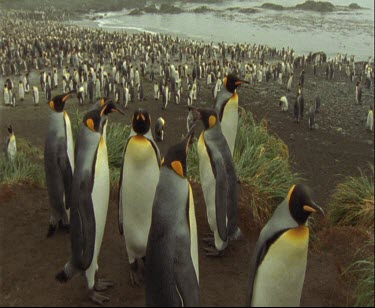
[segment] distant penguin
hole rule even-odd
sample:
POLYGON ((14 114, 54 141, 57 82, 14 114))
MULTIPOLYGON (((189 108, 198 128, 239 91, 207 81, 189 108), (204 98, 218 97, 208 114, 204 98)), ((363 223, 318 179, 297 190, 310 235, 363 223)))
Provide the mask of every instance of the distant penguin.
POLYGON ((10 94, 9 92, 7 83, 5 83, 4 86, 3 96, 4 100, 4 104, 5 106, 9 105, 10 99, 10 94))
POLYGON ((148 112, 142 109, 139 109, 134 112, 132 119, 132 130, 124 148, 122 164, 120 176, 119 195, 119 226, 120 234, 124 235, 130 269, 131 285, 139 285, 143 278, 139 262, 145 258, 148 235, 151 223, 152 207, 156 187, 159 179, 161 159, 160 152, 152 136, 151 123, 151 118, 148 112))
POLYGON ((35 86, 32 87, 33 95, 33 99, 34 105, 39 105, 39 91, 37 87, 35 86))
POLYGON ((62 271, 56 274, 55 279, 62 283, 66 282, 78 273, 84 274, 86 278, 90 299, 94 302, 101 305, 110 299, 98 293, 114 285, 111 281, 98 279, 98 258, 102 242, 106 222, 110 191, 108 157, 106 142, 103 136, 103 128, 107 121, 107 115, 114 111, 122 112, 111 102, 106 104, 100 109, 95 109, 88 112, 84 117, 82 130, 77 141, 79 148, 77 155, 73 181, 72 186, 71 219, 71 257, 64 267, 62 271))
POLYGON ((199 273, 197 227, 192 189, 186 175, 186 158, 192 131, 191 130, 182 142, 170 147, 160 170, 160 175, 155 194, 152 210, 152 221, 147 244, 145 272, 145 287, 146 305, 150 307, 192 307, 199 306, 199 273))
POLYGON ((301 184, 297 184, 292 186, 286 199, 277 207, 272 216, 260 233, 250 265, 250 270, 247 297, 247 306, 256 307, 270 307, 274 306, 283 307, 296 307, 300 305, 300 299, 305 277, 308 251, 309 231, 307 221, 311 213, 317 212, 324 215, 323 210, 312 200, 306 187, 301 184))
POLYGON ((293 74, 292 72, 288 80, 287 87, 287 91, 291 91, 292 87, 293 78, 293 74))
POLYGON ((200 178, 207 211, 208 222, 214 237, 207 238, 208 244, 216 248, 208 247, 205 249, 208 256, 221 256, 223 251, 227 246, 229 240, 237 240, 241 235, 241 231, 238 226, 238 211, 237 204, 238 198, 237 177, 233 160, 228 144, 222 132, 220 122, 215 109, 199 108, 190 107, 195 120, 199 119, 203 122, 204 128, 199 138, 197 146, 198 150, 200 178))
POLYGON ((25 96, 24 85, 22 81, 20 79, 19 84, 19 93, 18 91, 19 95, 19 99, 22 101, 23 101, 25 96))
POLYGON ((158 100, 160 95, 159 90, 159 86, 157 82, 154 82, 154 99, 157 100, 158 100))
POLYGON ((357 104, 361 104, 362 92, 361 86, 359 80, 356 85, 356 100, 357 104))
POLYGON ((46 178, 46 184, 50 202, 51 212, 47 237, 53 235, 58 224, 63 228, 68 229, 69 225, 69 213, 71 198, 71 190, 74 168, 74 146, 70 120, 68 114, 64 111, 65 103, 71 96, 74 91, 53 97, 49 104, 50 110, 48 131, 45 143, 44 156, 44 162, 46 178))
POLYGON ((162 109, 166 109, 168 104, 170 100, 170 94, 168 84, 165 84, 163 91, 162 105, 162 109))
POLYGON ((319 113, 320 112, 321 100, 320 96, 318 96, 320 95, 316 96, 315 101, 315 113, 319 113))
POLYGON ((155 131, 156 141, 163 141, 164 137, 164 128, 165 122, 163 118, 161 117, 159 117, 156 122, 155 125, 155 131))
POLYGON ((309 117, 308 122, 310 130, 315 128, 315 109, 313 105, 311 107, 310 105, 309 112, 309 117))
POLYGON ((6 150, 8 158, 9 159, 13 162, 15 158, 17 153, 16 138, 13 129, 12 125, 9 125, 8 130, 8 134, 9 134, 6 140, 6 150))
POLYGON ((374 124, 373 126, 374 121, 373 108, 371 105, 367 116, 366 124, 366 128, 371 131, 375 130, 374 129, 374 124))
POLYGON ((231 154, 233 155, 235 143, 238 127, 238 96, 236 92, 237 87, 243 84, 248 84, 249 82, 244 80, 240 80, 238 77, 233 74, 230 74, 225 77, 223 82, 223 86, 218 94, 216 98, 215 109, 219 117, 221 124, 221 128, 230 149, 231 154))
POLYGON ((279 104, 281 108, 281 110, 285 112, 288 111, 288 101, 286 97, 287 96, 282 96, 279 101, 279 104))

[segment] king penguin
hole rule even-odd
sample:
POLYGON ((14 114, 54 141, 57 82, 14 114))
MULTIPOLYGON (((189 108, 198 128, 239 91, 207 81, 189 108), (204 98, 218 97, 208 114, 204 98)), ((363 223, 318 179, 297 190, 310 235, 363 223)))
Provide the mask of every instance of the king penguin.
POLYGON ((146 306, 157 307, 199 306, 199 275, 197 227, 192 189, 186 175, 186 157, 193 128, 179 144, 170 147, 160 170, 160 175, 155 194, 152 211, 152 220, 147 244, 145 274, 145 284, 146 306))
POLYGON ((227 246, 228 240, 235 240, 240 238, 242 234, 238 226, 238 212, 237 203, 238 199, 237 184, 237 178, 233 159, 227 142, 222 132, 220 122, 217 114, 214 109, 189 107, 193 112, 193 116, 195 120, 201 119, 205 128, 199 138, 198 143, 199 169, 202 188, 207 211, 208 222, 211 230, 213 233, 213 237, 206 240, 211 246, 215 246, 216 250, 211 247, 205 249, 208 256, 220 256, 227 246))
POLYGON ((234 149, 238 126, 238 95, 236 92, 237 87, 243 84, 248 84, 249 82, 240 79, 233 74, 229 74, 224 78, 223 82, 223 86, 217 95, 216 99, 215 108, 220 120, 221 124, 222 131, 228 143, 230 150, 232 157, 233 155, 234 149))
POLYGON ((62 283, 66 282, 72 278, 76 273, 84 273, 86 278, 90 299, 97 304, 102 304, 110 299, 98 293, 114 285, 111 281, 98 279, 97 274, 99 268, 97 263, 105 228, 109 199, 110 188, 109 177, 108 155, 106 143, 103 137, 103 128, 107 121, 107 115, 114 111, 122 113, 112 102, 106 104, 100 109, 95 109, 88 112, 84 117, 83 121, 84 125, 77 141, 79 148, 77 155, 72 187, 71 222, 71 257, 64 267, 62 271, 56 274, 55 279, 62 283))
POLYGON ((163 141, 164 137, 164 130, 165 120, 161 117, 159 117, 156 122, 155 125, 155 131, 156 141, 163 141))
POLYGON ((46 178, 46 184, 50 202, 51 212, 47 237, 52 236, 56 230, 57 225, 62 228, 68 230, 69 226, 69 212, 71 197, 71 190, 74 168, 74 146, 69 115, 64 111, 65 103, 74 91, 56 96, 49 101, 50 115, 48 131, 45 143, 44 159, 46 178))
POLYGON ((8 158, 9 159, 13 162, 15 158, 17 153, 16 138, 13 129, 12 125, 9 125, 8 130, 9 135, 6 140, 6 150, 8 158))
POLYGON ((130 266, 130 276, 132 285, 139 285, 143 278, 139 265, 140 259, 144 258, 146 254, 147 239, 151 223, 152 207, 154 195, 159 178, 161 159, 160 152, 152 136, 151 129, 151 118, 149 114, 146 110, 139 109, 134 112, 132 119, 132 127, 130 135, 126 143, 123 154, 122 166, 120 175, 119 196, 119 226, 120 234, 124 235, 128 258, 130 266))
POLYGON ((324 215, 323 211, 311 198, 309 190, 303 184, 298 184, 292 186, 285 200, 278 206, 270 219, 261 232, 255 247, 255 251, 250 266, 250 271, 247 298, 247 306, 257 307, 262 306, 287 306, 291 307, 300 305, 300 301, 306 270, 309 235, 309 230, 307 221, 311 213, 317 212, 324 215))

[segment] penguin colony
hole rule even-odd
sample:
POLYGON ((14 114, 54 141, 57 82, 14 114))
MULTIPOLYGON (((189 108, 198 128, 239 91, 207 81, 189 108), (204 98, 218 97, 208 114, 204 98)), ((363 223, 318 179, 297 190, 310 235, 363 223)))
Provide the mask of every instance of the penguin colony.
MULTIPOLYGON (((237 127, 225 122, 230 121, 238 122, 238 95, 235 88, 247 82, 239 79, 233 73, 224 77, 223 86, 217 95, 214 108, 201 108, 190 106, 188 131, 183 140, 170 147, 166 155, 162 156, 152 134, 152 120, 147 110, 139 109, 133 112, 131 132, 124 146, 118 193, 118 220, 119 232, 123 236, 128 258, 130 273, 130 282, 134 287, 144 284, 146 306, 200 306, 198 247, 198 236, 193 192, 186 175, 186 159, 197 122, 202 121, 203 129, 197 141, 201 182, 211 234, 204 238, 206 255, 212 257, 222 257, 232 241, 240 240, 243 236, 238 224, 237 191, 237 177, 230 145, 234 145, 237 127)), ((55 277, 58 282, 65 283, 79 273, 85 276, 90 301, 102 305, 110 299, 101 293, 115 285, 112 281, 98 278, 99 258, 107 215, 109 200, 109 177, 108 154, 106 144, 106 130, 109 114, 113 112, 125 113, 123 107, 105 98, 98 101, 84 116, 74 148, 72 140, 69 118, 63 107, 74 91, 52 97, 48 104, 51 110, 51 120, 47 136, 45 149, 47 186, 49 190, 51 209, 51 217, 47 237, 52 236, 58 227, 70 231, 71 254, 64 267, 55 277)), ((286 198, 279 206, 260 234, 251 263, 248 287, 248 306, 294 306, 299 305, 306 269, 309 232, 307 221, 311 213, 323 211, 311 198, 306 187, 298 183, 291 188, 286 198)), ((155 124, 155 137, 162 142, 164 121, 160 116, 155 124)))
MULTIPOLYGON (((144 284, 146 306, 199 306, 199 278, 198 241, 193 192, 186 176, 186 157, 198 122, 204 125, 197 141, 202 187, 209 225, 212 232, 203 238, 206 256, 221 257, 232 242, 243 238, 238 223, 237 194, 237 177, 233 162, 234 147, 238 123, 238 95, 236 90, 240 85, 262 81, 268 78, 273 68, 266 65, 239 65, 235 72, 245 77, 243 81, 226 69, 221 70, 203 63, 194 66, 192 74, 206 80, 215 102, 212 108, 197 108, 193 105, 199 95, 199 81, 188 74, 188 65, 176 69, 166 63, 160 64, 160 75, 165 77, 156 81, 154 74, 150 78, 154 83, 154 98, 163 110, 167 110, 170 103, 189 105, 190 109, 187 119, 187 134, 183 140, 170 148, 164 158, 159 150, 158 143, 164 140, 165 121, 161 117, 156 120, 153 133, 151 118, 147 111, 140 109, 131 114, 127 113, 128 104, 143 97, 142 81, 143 73, 130 66, 130 62, 120 65, 129 70, 129 79, 122 83, 116 63, 116 55, 110 56, 115 70, 105 73, 100 65, 82 69, 92 73, 92 80, 79 80, 81 73, 64 71, 63 94, 50 98, 48 89, 57 87, 57 74, 51 77, 52 85, 45 74, 41 74, 51 118, 45 148, 47 186, 50 199, 51 215, 47 236, 51 237, 58 229, 70 232, 71 254, 62 270, 55 275, 59 282, 66 282, 79 273, 85 276, 90 299, 100 305, 110 299, 100 293, 114 285, 112 281, 98 278, 100 252, 108 208, 109 192, 109 176, 106 131, 109 114, 117 111, 132 119, 131 134, 124 144, 118 195, 118 226, 127 254, 130 272, 130 283, 135 286, 144 284), (90 101, 98 100, 83 118, 75 145, 72 139, 70 120, 64 109, 76 92, 81 105, 86 95, 90 101), (185 100, 180 100, 183 89, 181 75, 187 79, 185 100), (78 74, 78 87, 73 83, 78 74), (166 83, 169 79, 177 82, 166 83)), ((249 274, 247 301, 248 306, 298 306, 305 275, 309 234, 308 219, 311 213, 323 213, 322 209, 313 201, 307 188, 298 184, 293 186, 262 230, 253 253, 249 274)), ((293 64, 300 65, 308 58, 293 59, 293 51, 282 51, 283 60, 279 75, 289 80, 286 90, 291 91, 293 84, 293 64)), ((303 86, 306 82, 304 78, 295 97, 296 123, 302 120, 304 107, 303 86)), ((9 160, 14 160, 16 149, 14 131, 10 125, 7 146, 9 160)), ((315 105, 309 108, 309 128, 314 128, 315 121, 314 114, 320 111, 320 97, 316 97, 315 105)), ((26 79, 19 90, 20 99, 29 91, 29 83, 26 79)), ((280 109, 287 112, 289 96, 280 98, 280 109)), ((371 107, 366 124, 369 130, 373 130, 373 113, 371 107)), ((245 52, 258 54, 261 59, 269 50, 249 49, 245 52)), ((40 103, 38 87, 32 86, 34 104, 40 103)), ((147 56, 159 58, 163 50, 154 53, 143 51, 147 56)), ((7 101, 13 102, 7 85, 5 93, 7 101)), ((357 88, 356 101, 361 104, 361 89, 357 88)), ((69 60, 80 61, 79 56, 71 54, 69 60)), ((191 53, 189 55, 202 62, 198 55, 191 53)))

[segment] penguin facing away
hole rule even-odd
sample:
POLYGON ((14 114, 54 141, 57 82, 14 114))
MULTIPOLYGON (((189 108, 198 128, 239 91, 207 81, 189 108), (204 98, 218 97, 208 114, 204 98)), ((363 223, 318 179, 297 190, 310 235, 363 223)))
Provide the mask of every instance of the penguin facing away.
POLYGON ((238 77, 233 74, 229 74, 224 78, 223 82, 223 86, 218 93, 216 98, 215 109, 219 117, 221 124, 222 131, 228 143, 232 157, 233 155, 234 149, 238 126, 238 96, 236 92, 237 87, 243 84, 248 84, 249 82, 244 80, 240 80, 238 77))
POLYGON ((300 301, 306 270, 309 235, 309 230, 307 221, 311 213, 319 213, 324 214, 323 210, 312 200, 309 192, 303 184, 292 185, 287 197, 276 209, 274 213, 262 230, 256 245, 250 265, 250 269, 247 298, 247 306, 257 307, 262 306, 287 306, 291 307, 300 305, 300 301))
POLYGON ((233 160, 228 144, 222 132, 220 122, 215 109, 189 107, 193 112, 194 120, 202 119, 204 129, 199 138, 197 147, 198 149, 200 178, 207 211, 208 222, 213 235, 205 239, 208 244, 216 248, 208 247, 205 250, 208 256, 221 256, 228 243, 228 240, 236 240, 240 238, 242 234, 238 226, 238 213, 237 202, 238 198, 237 185, 237 177, 233 160))
POLYGON ((74 168, 74 146, 69 115, 64 111, 65 103, 71 96, 74 91, 71 92, 53 97, 49 102, 50 112, 50 117, 48 131, 45 143, 44 156, 44 160, 46 179, 46 184, 51 208, 51 212, 47 237, 52 236, 55 232, 58 224, 62 229, 69 230, 69 213, 71 197, 71 190, 74 168))
POLYGON ((159 117, 156 122, 155 127, 155 131, 156 141, 163 141, 164 137, 164 128, 165 122, 163 118, 161 117, 159 117))
POLYGON ((11 159, 9 160, 14 161, 15 158, 17 153, 16 138, 13 129, 12 125, 9 125, 8 130, 9 135, 6 140, 6 148, 8 159, 11 159))
POLYGON ((84 125, 82 128, 83 132, 77 142, 79 145, 79 149, 77 153, 76 164, 72 186, 71 223, 71 256, 61 272, 57 273, 55 277, 57 281, 64 283, 71 279, 75 274, 80 273, 85 275, 89 292, 89 296, 92 301, 101 305, 110 299, 97 292, 103 291, 113 286, 113 283, 107 280, 98 279, 97 275, 98 269, 98 263, 97 263, 105 228, 110 192, 108 159, 106 142, 103 137, 103 128, 107 121, 107 115, 112 112, 116 111, 122 113, 112 102, 106 104, 100 109, 91 110, 85 115, 83 121, 84 125))
POLYGON ((190 184, 186 177, 186 157, 193 128, 186 136, 183 141, 170 148, 161 167, 159 181, 156 189, 152 212, 152 221, 147 244, 145 272, 145 282, 146 306, 164 307, 177 306, 199 306, 199 275, 197 229, 193 196, 190 184))
POLYGON ((134 112, 132 119, 132 130, 124 148, 122 164, 120 176, 119 195, 119 226, 120 234, 124 235, 125 242, 131 271, 130 270, 131 285, 139 285, 143 278, 139 266, 140 259, 145 259, 148 235, 151 223, 152 207, 156 187, 159 179, 161 159, 160 152, 151 134, 151 118, 149 114, 146 110, 139 109, 134 112))

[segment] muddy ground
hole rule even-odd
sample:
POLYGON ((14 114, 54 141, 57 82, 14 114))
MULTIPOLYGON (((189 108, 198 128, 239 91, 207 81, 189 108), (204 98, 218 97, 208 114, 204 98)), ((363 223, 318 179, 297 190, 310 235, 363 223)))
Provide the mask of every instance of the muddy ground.
MULTIPOLYGON (((286 113, 280 111, 277 99, 286 94, 292 107, 295 98, 294 93, 286 93, 286 80, 282 86, 273 81, 243 87, 238 90, 240 106, 252 112, 257 121, 267 118, 270 133, 277 135, 288 145, 292 170, 299 173, 305 183, 311 187, 314 199, 326 210, 331 195, 336 185, 346 176, 360 175, 359 168, 365 171, 374 158, 373 135, 364 128, 369 104, 374 102, 374 89, 363 89, 363 106, 355 105, 355 83, 350 82, 343 72, 338 72, 333 80, 325 80, 325 67, 319 67, 317 75, 313 76, 311 67, 307 67, 305 81, 305 107, 306 113, 316 94, 321 95, 322 103, 321 111, 316 117, 319 128, 312 131, 308 130, 307 115, 299 125, 293 121, 292 108, 286 113)), ((47 240, 49 207, 46 189, 28 184, 11 185, 0 185, 0 306, 93 306, 86 296, 85 279, 80 276, 62 286, 54 280, 55 274, 62 269, 70 254, 69 235, 60 233, 47 240)), ((301 306, 345 306, 353 304, 355 283, 352 277, 341 274, 357 257, 356 252, 370 235, 360 229, 349 227, 331 227, 327 218, 316 218, 316 238, 310 245, 306 277, 301 302, 301 306)), ((245 305, 249 264, 261 226, 255 226, 249 218, 246 204, 240 201, 241 226, 247 230, 246 239, 232 244, 221 259, 209 258, 204 255, 203 243, 199 241, 199 257, 201 304, 205 306, 241 306, 245 305)), ((129 272, 124 241, 117 231, 117 204, 116 193, 112 192, 105 234, 99 261, 100 276, 113 280, 116 286, 105 293, 111 299, 109 304, 113 306, 144 306, 144 287, 134 288, 130 286, 129 272)), ((34 107, 29 92, 23 102, 18 102, 15 108, 0 105, 0 140, 5 140, 6 126, 12 122, 17 138, 24 138, 43 150, 48 121, 48 107, 45 103, 45 96, 40 91, 40 106, 34 107)), ((110 121, 121 121, 129 125, 134 110, 139 107, 147 108, 154 120, 161 115, 166 121, 165 140, 158 145, 163 153, 186 132, 186 91, 181 105, 170 103, 166 111, 161 110, 161 102, 153 100, 152 83, 145 78, 145 102, 131 102, 125 116, 111 115, 110 121)), ((199 184, 193 184, 199 239, 209 230, 202 193, 199 184)), ((195 105, 210 106, 213 101, 209 90, 201 79, 201 91, 195 105)), ((74 97, 67 104, 67 112, 72 114, 75 108, 83 111, 88 109, 88 101, 79 107, 74 97)), ((31 85, 38 84, 38 74, 34 71, 31 75, 31 85)), ((13 80, 18 82, 18 77, 12 76, 13 80)), ((59 89, 52 92, 59 95, 59 89)), ((294 89, 298 81, 294 79, 294 89)), ((294 75, 299 76, 300 69, 294 75)))

